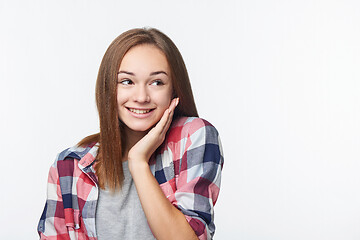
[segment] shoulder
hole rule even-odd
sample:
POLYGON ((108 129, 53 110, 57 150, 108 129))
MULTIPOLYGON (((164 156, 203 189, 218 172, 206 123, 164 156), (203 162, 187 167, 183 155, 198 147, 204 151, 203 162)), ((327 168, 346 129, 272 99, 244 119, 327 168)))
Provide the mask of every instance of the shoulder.
POLYGON ((62 161, 66 159, 70 158, 78 160, 82 159, 82 158, 88 154, 96 155, 97 149, 98 149, 98 145, 97 143, 93 143, 86 146, 80 146, 76 145, 72 147, 66 149, 60 152, 57 156, 56 161, 62 161))
POLYGON ((211 123, 204 119, 196 117, 180 117, 182 118, 175 119, 168 133, 168 135, 161 151, 162 152, 166 151, 171 152, 174 161, 181 159, 186 155, 188 160, 192 158, 195 158, 202 161, 206 161, 206 159, 215 157, 217 162, 223 162, 222 151, 222 147, 221 142, 218 131, 216 129, 211 123))
POLYGON ((180 117, 176 119, 175 119, 172 124, 172 128, 179 128, 195 130, 205 127, 210 127, 215 128, 210 122, 204 119, 197 117, 180 117))
POLYGON ((174 120, 168 133, 168 142, 178 142, 184 139, 202 139, 208 143, 217 143, 219 140, 219 134, 216 128, 208 121, 204 119, 196 117, 181 117, 174 120))
POLYGON ((62 175, 62 173, 66 174, 66 172, 73 170, 76 165, 80 162, 84 165, 90 165, 95 159, 97 153, 98 145, 95 143, 84 146, 80 146, 76 145, 72 147, 66 149, 60 152, 57 156, 54 163, 53 163, 52 167, 58 169, 60 175, 62 175))

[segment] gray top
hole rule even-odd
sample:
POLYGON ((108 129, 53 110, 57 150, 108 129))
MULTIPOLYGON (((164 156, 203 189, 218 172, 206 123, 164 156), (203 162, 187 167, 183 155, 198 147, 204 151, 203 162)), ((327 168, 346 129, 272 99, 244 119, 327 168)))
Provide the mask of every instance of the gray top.
POLYGON ((133 180, 128 167, 128 161, 123 162, 124 180, 122 188, 114 193, 113 193, 107 188, 104 190, 99 188, 99 196, 97 204, 96 215, 95 221, 98 240, 137 239, 155 239, 150 229, 145 215, 142 208, 133 180))

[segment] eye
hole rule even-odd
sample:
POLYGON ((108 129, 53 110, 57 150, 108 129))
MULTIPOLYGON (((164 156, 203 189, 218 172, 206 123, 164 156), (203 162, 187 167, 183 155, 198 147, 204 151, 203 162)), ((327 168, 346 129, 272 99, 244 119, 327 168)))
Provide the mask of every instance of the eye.
POLYGON ((117 82, 123 85, 130 85, 134 83, 129 79, 123 79, 117 82))
POLYGON ((158 85, 156 86, 160 85, 164 85, 163 81, 161 80, 155 80, 151 82, 151 85, 158 85))

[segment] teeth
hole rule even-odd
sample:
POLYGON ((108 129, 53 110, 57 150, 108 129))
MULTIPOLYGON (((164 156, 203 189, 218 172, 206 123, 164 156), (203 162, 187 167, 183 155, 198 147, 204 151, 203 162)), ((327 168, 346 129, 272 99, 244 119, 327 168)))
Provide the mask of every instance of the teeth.
POLYGON ((139 114, 144 114, 150 112, 150 110, 144 110, 134 109, 130 108, 129 110, 132 112, 139 114))

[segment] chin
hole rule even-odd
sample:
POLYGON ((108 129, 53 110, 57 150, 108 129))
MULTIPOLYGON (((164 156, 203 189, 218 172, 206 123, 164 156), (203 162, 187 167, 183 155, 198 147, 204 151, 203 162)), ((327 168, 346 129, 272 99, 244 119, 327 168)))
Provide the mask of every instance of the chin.
POLYGON ((137 132, 146 132, 150 130, 150 127, 138 127, 136 128, 130 128, 130 130, 137 132))
POLYGON ((124 117, 122 121, 121 122, 130 130, 134 132, 146 132, 156 125, 156 124, 160 119, 160 117, 156 116, 154 116, 148 119, 139 119, 131 117, 124 117))
POLYGON ((153 126, 154 125, 146 124, 128 124, 130 125, 126 125, 128 129, 132 130, 130 131, 141 132, 146 132, 150 130, 153 126))

